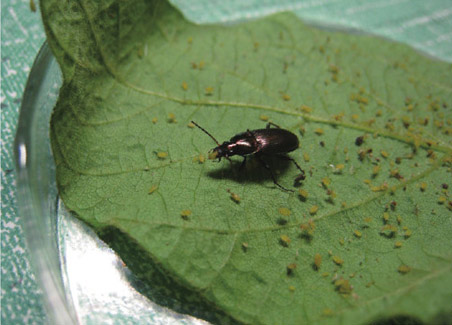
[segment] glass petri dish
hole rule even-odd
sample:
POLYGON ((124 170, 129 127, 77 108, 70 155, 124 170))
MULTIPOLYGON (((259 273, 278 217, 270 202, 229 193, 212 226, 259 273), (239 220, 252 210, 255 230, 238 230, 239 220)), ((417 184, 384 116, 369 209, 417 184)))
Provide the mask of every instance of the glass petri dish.
POLYGON ((191 316, 178 313, 157 304, 136 289, 139 282, 141 287, 147 286, 137 280, 117 255, 85 224, 71 216, 58 196, 55 174, 55 165, 51 150, 49 132, 51 114, 57 100, 62 81, 61 71, 47 44, 45 42, 37 56, 31 70, 23 96, 14 148, 16 160, 18 211, 24 227, 27 245, 31 256, 31 264, 37 280, 42 290, 49 323, 60 324, 139 324, 147 323, 158 324, 206 324, 206 322, 191 316))

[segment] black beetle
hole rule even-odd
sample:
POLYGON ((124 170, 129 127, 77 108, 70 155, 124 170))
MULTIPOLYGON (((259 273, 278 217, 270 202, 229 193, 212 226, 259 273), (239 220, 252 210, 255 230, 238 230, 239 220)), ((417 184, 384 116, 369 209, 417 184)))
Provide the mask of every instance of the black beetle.
POLYGON ((234 136, 228 141, 226 141, 221 144, 207 131, 195 122, 190 121, 196 126, 213 139, 218 146, 212 149, 209 158, 213 159, 218 158, 220 162, 223 157, 231 161, 229 157, 236 155, 241 155, 244 159, 241 165, 241 169, 245 165, 247 156, 254 155, 259 161, 270 173, 274 184, 286 191, 294 191, 284 187, 278 183, 270 167, 262 158, 262 156, 276 156, 282 159, 292 161, 302 174, 297 176, 296 181, 305 180, 305 173, 295 160, 285 155, 285 154, 295 150, 299 145, 299 141, 296 135, 289 131, 281 128, 276 124, 269 122, 265 129, 248 130, 234 136), (269 127, 274 126, 274 128, 269 127))

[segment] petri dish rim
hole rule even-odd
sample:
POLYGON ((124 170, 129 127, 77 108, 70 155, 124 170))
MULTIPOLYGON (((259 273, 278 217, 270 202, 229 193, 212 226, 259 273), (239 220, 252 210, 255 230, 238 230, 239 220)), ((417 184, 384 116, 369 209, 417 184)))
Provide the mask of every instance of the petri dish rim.
POLYGON ((18 213, 24 229, 26 244, 30 255, 32 270, 43 293, 43 300, 47 318, 49 322, 57 324, 77 324, 76 318, 73 306, 66 295, 62 275, 57 237, 57 222, 56 213, 58 198, 55 177, 55 167, 50 147, 49 126, 50 117, 58 96, 59 89, 62 83, 62 79, 60 70, 46 41, 42 46, 32 66, 26 85, 20 109, 14 147, 16 171, 18 213))

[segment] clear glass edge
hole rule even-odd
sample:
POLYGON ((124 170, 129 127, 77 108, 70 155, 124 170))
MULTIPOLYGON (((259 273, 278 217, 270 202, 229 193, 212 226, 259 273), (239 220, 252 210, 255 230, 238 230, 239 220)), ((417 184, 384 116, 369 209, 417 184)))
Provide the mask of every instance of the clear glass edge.
MULTIPOLYGON (((65 293, 61 269, 59 263, 60 259, 55 232, 44 229, 40 221, 48 217, 48 212, 41 202, 41 198, 36 196, 36 187, 40 185, 40 172, 32 167, 31 158, 37 148, 33 147, 33 136, 32 131, 34 127, 35 116, 41 89, 47 75, 47 71, 52 63, 53 56, 48 45, 44 42, 34 62, 27 81, 20 109, 14 147, 16 171, 18 212, 24 229, 26 244, 30 253, 31 267, 39 286, 43 292, 43 301, 49 323, 58 324, 78 324, 72 303, 68 301, 65 293)), ((48 228, 55 228, 56 220, 51 220, 54 224, 48 228)))

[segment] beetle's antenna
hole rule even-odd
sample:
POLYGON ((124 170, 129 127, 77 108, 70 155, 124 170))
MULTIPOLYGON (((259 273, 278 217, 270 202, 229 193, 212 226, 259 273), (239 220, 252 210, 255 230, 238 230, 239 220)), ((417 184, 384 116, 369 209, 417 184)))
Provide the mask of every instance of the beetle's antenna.
POLYGON ((195 122, 193 121, 190 122, 192 123, 200 129, 210 137, 214 140, 217 145, 220 146, 220 143, 207 131, 195 122))

